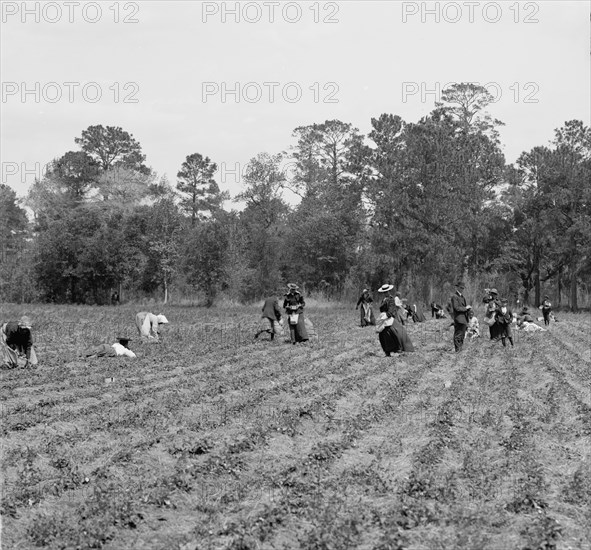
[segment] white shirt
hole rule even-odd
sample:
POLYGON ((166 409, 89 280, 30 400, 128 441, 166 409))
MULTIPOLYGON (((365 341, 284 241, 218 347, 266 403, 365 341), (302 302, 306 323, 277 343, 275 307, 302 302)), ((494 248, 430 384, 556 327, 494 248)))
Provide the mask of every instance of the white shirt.
POLYGON ((115 349, 117 356, 126 356, 134 358, 136 358, 136 354, 135 353, 124 346, 118 343, 111 344, 113 345, 111 346, 115 349))

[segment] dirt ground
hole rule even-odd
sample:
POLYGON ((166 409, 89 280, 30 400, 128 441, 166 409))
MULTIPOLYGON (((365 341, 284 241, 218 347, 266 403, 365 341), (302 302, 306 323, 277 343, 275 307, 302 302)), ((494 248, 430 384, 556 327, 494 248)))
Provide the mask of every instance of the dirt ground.
POLYGON ((353 307, 310 307, 308 313, 318 333, 312 341, 292 346, 282 337, 271 343, 266 334, 253 342, 260 310, 256 307, 227 310, 169 307, 162 310, 170 321, 159 344, 140 343, 133 321, 137 307, 2 306, 0 315, 5 321, 25 312, 33 318, 39 368, 2 370, 2 548, 207 549, 303 548, 310 549, 591 549, 591 320, 588 314, 564 314, 543 333, 516 333, 514 348, 489 341, 485 326, 482 338, 467 342, 461 355, 454 353, 448 319, 407 325, 417 352, 384 357, 374 327, 358 327, 359 316, 353 307), (139 358, 80 358, 80 352, 92 344, 109 343, 126 334, 139 358))

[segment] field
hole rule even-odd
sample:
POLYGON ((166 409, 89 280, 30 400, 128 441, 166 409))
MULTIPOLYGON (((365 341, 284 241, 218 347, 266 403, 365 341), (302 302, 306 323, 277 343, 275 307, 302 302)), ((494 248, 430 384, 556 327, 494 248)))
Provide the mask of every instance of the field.
POLYGON ((408 326, 417 352, 385 358, 373 328, 360 328, 354 307, 310 307, 308 313, 318 332, 317 340, 295 346, 263 336, 253 343, 258 307, 225 310, 171 307, 160 309, 170 321, 161 344, 141 344, 136 337, 133 320, 137 307, 34 306, 22 309, 12 305, 0 308, 5 321, 26 312, 33 318, 39 369, 2 370, 2 472, 2 548, 207 549, 303 548, 310 549, 560 549, 591 548, 591 320, 588 314, 562 314, 547 333, 517 334, 515 349, 491 343, 487 337, 467 343, 463 354, 455 354, 446 319, 408 326), (139 357, 81 360, 78 353, 89 345, 113 341, 125 331, 135 338, 130 345, 139 357))

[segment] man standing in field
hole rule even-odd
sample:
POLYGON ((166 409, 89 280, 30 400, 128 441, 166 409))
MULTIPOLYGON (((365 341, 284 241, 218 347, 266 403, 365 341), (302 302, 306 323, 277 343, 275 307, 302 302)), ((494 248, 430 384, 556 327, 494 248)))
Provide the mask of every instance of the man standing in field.
POLYGON ((542 312, 545 326, 550 324, 550 315, 552 310, 552 306, 548 296, 546 295, 543 302, 539 307, 539 308, 542 312))
POLYGON ((26 361, 23 368, 35 367, 37 364, 37 359, 35 351, 33 347, 33 341, 31 331, 32 323, 29 317, 24 316, 18 321, 13 321, 3 324, 0 331, 0 344, 1 364, 10 368, 14 368, 18 367, 18 361, 19 357, 25 357, 26 361))
POLYGON ((463 345, 466 331, 469 323, 468 316, 468 312, 471 308, 471 306, 467 305, 463 293, 465 286, 461 280, 456 283, 456 291, 450 300, 451 309, 454 325, 454 344, 456 352, 461 352, 463 345))

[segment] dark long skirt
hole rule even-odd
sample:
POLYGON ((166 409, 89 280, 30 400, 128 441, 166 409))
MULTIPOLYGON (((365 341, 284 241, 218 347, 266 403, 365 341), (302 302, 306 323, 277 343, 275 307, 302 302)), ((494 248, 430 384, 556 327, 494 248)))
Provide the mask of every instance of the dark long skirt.
POLYGON ((391 326, 387 327, 379 333, 379 340, 383 350, 388 355, 391 353, 400 351, 407 352, 415 352, 414 347, 405 329, 398 321, 395 320, 391 326))
POLYGON ((289 321, 289 317, 288 319, 290 334, 290 338, 292 343, 301 342, 307 341, 309 338, 304 319, 304 313, 299 314, 297 325, 292 325, 289 321))
POLYGON ((424 314, 419 310, 416 312, 413 311, 412 316, 413 322, 418 323, 425 322, 426 320, 424 314))

